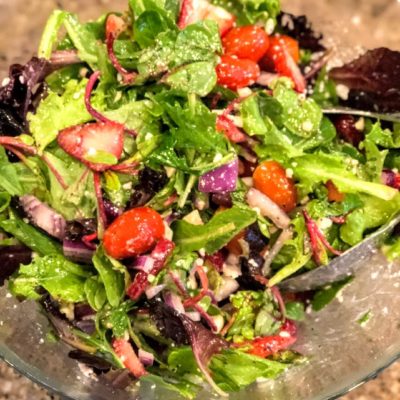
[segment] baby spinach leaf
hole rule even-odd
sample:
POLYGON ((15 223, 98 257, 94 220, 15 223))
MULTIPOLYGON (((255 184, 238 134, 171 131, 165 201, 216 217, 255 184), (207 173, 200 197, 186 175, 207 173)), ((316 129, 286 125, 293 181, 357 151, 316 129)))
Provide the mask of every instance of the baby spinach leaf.
POLYGON ((208 95, 213 89, 217 82, 217 78, 215 70, 215 62, 196 62, 180 68, 168 76, 165 82, 175 89, 190 93, 194 93, 202 97, 208 95))
POLYGON ((88 302, 92 309, 96 311, 100 311, 106 302, 107 300, 105 289, 104 285, 99 278, 94 276, 87 279, 84 285, 84 291, 88 302))
POLYGON ((104 285, 107 298, 108 301, 112 307, 118 307, 124 295, 125 291, 125 278, 123 273, 116 269, 113 264, 109 258, 105 253, 103 247, 100 246, 97 250, 93 258, 93 263, 100 276, 101 280, 104 285))
POLYGON ((257 379, 261 377, 272 379, 278 376, 287 369, 288 365, 280 362, 262 358, 242 352, 238 350, 229 349, 224 351, 220 354, 213 356, 209 365, 214 380, 223 390, 230 391, 239 391, 240 389, 249 385, 257 379))
POLYGON ((174 235, 174 240, 177 245, 181 253, 186 253, 199 250, 204 248, 207 254, 212 254, 228 243, 233 237, 245 228, 257 220, 257 214, 251 209, 235 206, 230 209, 221 212, 217 214, 205 225, 194 225, 182 220, 177 222, 173 225, 174 235))

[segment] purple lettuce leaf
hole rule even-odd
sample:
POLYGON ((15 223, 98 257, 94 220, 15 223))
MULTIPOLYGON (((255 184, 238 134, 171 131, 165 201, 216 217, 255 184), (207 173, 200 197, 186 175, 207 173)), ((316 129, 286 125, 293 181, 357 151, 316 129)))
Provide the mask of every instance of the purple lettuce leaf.
POLYGON ((32 105, 35 96, 40 88, 38 90, 38 85, 43 82, 44 79, 50 71, 50 64, 47 60, 34 57, 25 65, 16 64, 10 65, 8 81, 5 85, 0 88, 0 105, 2 109, 8 108, 12 110, 12 114, 15 119, 26 126, 26 116, 32 105))
POLYGON ((19 267, 22 264, 29 264, 32 260, 32 251, 28 248, 22 245, 14 245, 12 246, 0 246, 0 285, 3 285, 5 280, 9 278, 19 267))
POLYGON ((320 33, 315 32, 311 24, 308 20, 306 16, 296 16, 290 13, 282 12, 278 17, 278 24, 282 33, 296 39, 299 43, 300 48, 309 50, 315 52, 324 51, 325 49, 321 42, 324 36, 320 33))
POLYGON ((344 105, 358 109, 382 112, 396 112, 400 111, 400 52, 391 50, 383 47, 368 51, 363 55, 351 62, 340 67, 335 68, 330 71, 329 75, 336 83, 345 85, 350 89, 349 96, 344 105))

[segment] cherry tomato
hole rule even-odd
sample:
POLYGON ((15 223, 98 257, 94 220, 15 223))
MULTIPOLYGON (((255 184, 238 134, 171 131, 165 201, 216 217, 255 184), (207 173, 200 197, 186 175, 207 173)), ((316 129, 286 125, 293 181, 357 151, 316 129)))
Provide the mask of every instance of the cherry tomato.
POLYGON ((250 343, 251 347, 249 351, 250 354, 265 358, 287 348, 295 343, 297 339, 297 330, 295 324, 291 320, 287 320, 282 327, 279 334, 271 336, 256 338, 250 343))
POLYGON ((254 84, 260 75, 260 70, 258 64, 251 60, 247 59, 238 59, 237 57, 229 55, 223 55, 219 64, 217 65, 216 70, 219 84, 234 90, 240 88, 242 88, 254 84))
POLYGON ((120 216, 106 229, 103 240, 105 249, 108 254, 114 258, 121 259, 139 255, 144 253, 151 249, 164 234, 164 225, 161 216, 155 211, 148 207, 135 208, 126 212, 120 216))
POLYGON ((326 187, 328 190, 328 200, 331 202, 341 202, 344 200, 345 196, 342 192, 340 192, 334 183, 330 180, 326 182, 326 187))
POLYGON ((231 29, 222 39, 223 46, 226 54, 235 55, 241 59, 249 59, 253 61, 258 62, 268 49, 269 47, 269 37, 263 29, 254 25, 244 26, 231 29))
POLYGON ((269 197, 273 201, 281 207, 284 211, 289 212, 295 208, 297 203, 297 192, 293 180, 287 177, 285 169, 276 161, 265 161, 258 166, 254 172, 253 177, 254 187, 269 197))
POLYGON ((294 39, 288 36, 284 35, 274 35, 269 38, 269 46, 265 55, 260 61, 260 65, 263 69, 271 71, 275 71, 275 64, 278 59, 282 57, 282 48, 285 47, 297 65, 300 59, 299 47, 298 42, 294 39))

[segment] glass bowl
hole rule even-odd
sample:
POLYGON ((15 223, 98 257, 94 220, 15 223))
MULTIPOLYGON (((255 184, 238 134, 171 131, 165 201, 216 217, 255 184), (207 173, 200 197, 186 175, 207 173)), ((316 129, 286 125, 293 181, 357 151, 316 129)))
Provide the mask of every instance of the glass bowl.
MULTIPOLYGON (((336 398, 374 376, 400 356, 400 309, 399 305, 400 263, 388 264, 381 252, 376 252, 363 266, 357 276, 330 305, 318 313, 307 313, 306 321, 300 325, 300 335, 296 349, 309 358, 309 363, 292 368, 278 380, 258 382, 246 390, 232 395, 231 399, 319 400, 336 398), (367 323, 361 325, 359 321, 368 312, 370 317, 367 323)), ((136 387, 130 392, 114 390, 100 379, 93 379, 83 372, 77 363, 67 356, 69 349, 64 343, 48 340, 49 324, 33 302, 18 303, 2 288, 0 292, 0 356, 26 376, 65 398, 74 400, 177 399, 176 393, 167 393, 162 388, 136 387)), ((400 15, 400 3, 395 0, 291 0, 284 9, 297 13, 306 13, 318 29, 325 33, 329 46, 334 48, 341 59, 352 58, 359 53, 363 46, 370 48, 380 46, 399 48, 400 44, 397 25, 400 15)), ((5 76, 8 65, 14 62, 24 62, 34 53, 44 24, 52 8, 61 7, 79 13, 82 18, 95 18, 108 9, 123 10, 127 0, 64 0, 29 0, 0 0, 0 24, 2 31, 0 38, 0 66, 1 76, 5 76)), ((199 399, 210 399, 212 395, 205 390, 199 395, 199 399)))

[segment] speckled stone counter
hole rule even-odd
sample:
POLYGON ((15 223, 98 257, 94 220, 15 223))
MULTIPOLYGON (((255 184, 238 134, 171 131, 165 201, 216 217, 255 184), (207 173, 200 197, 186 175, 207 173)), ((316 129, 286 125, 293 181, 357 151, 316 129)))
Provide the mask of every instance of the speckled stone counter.
MULTIPOLYGON (((367 383, 351 392, 351 393, 341 398, 341 400, 395 400, 400 398, 400 363, 396 363, 385 371, 376 379, 367 383)), ((26 378, 21 376, 14 372, 12 368, 8 367, 4 362, 0 362, 0 400, 44 400, 59 399, 58 397, 48 394, 45 390, 40 388, 31 382, 26 378)))

